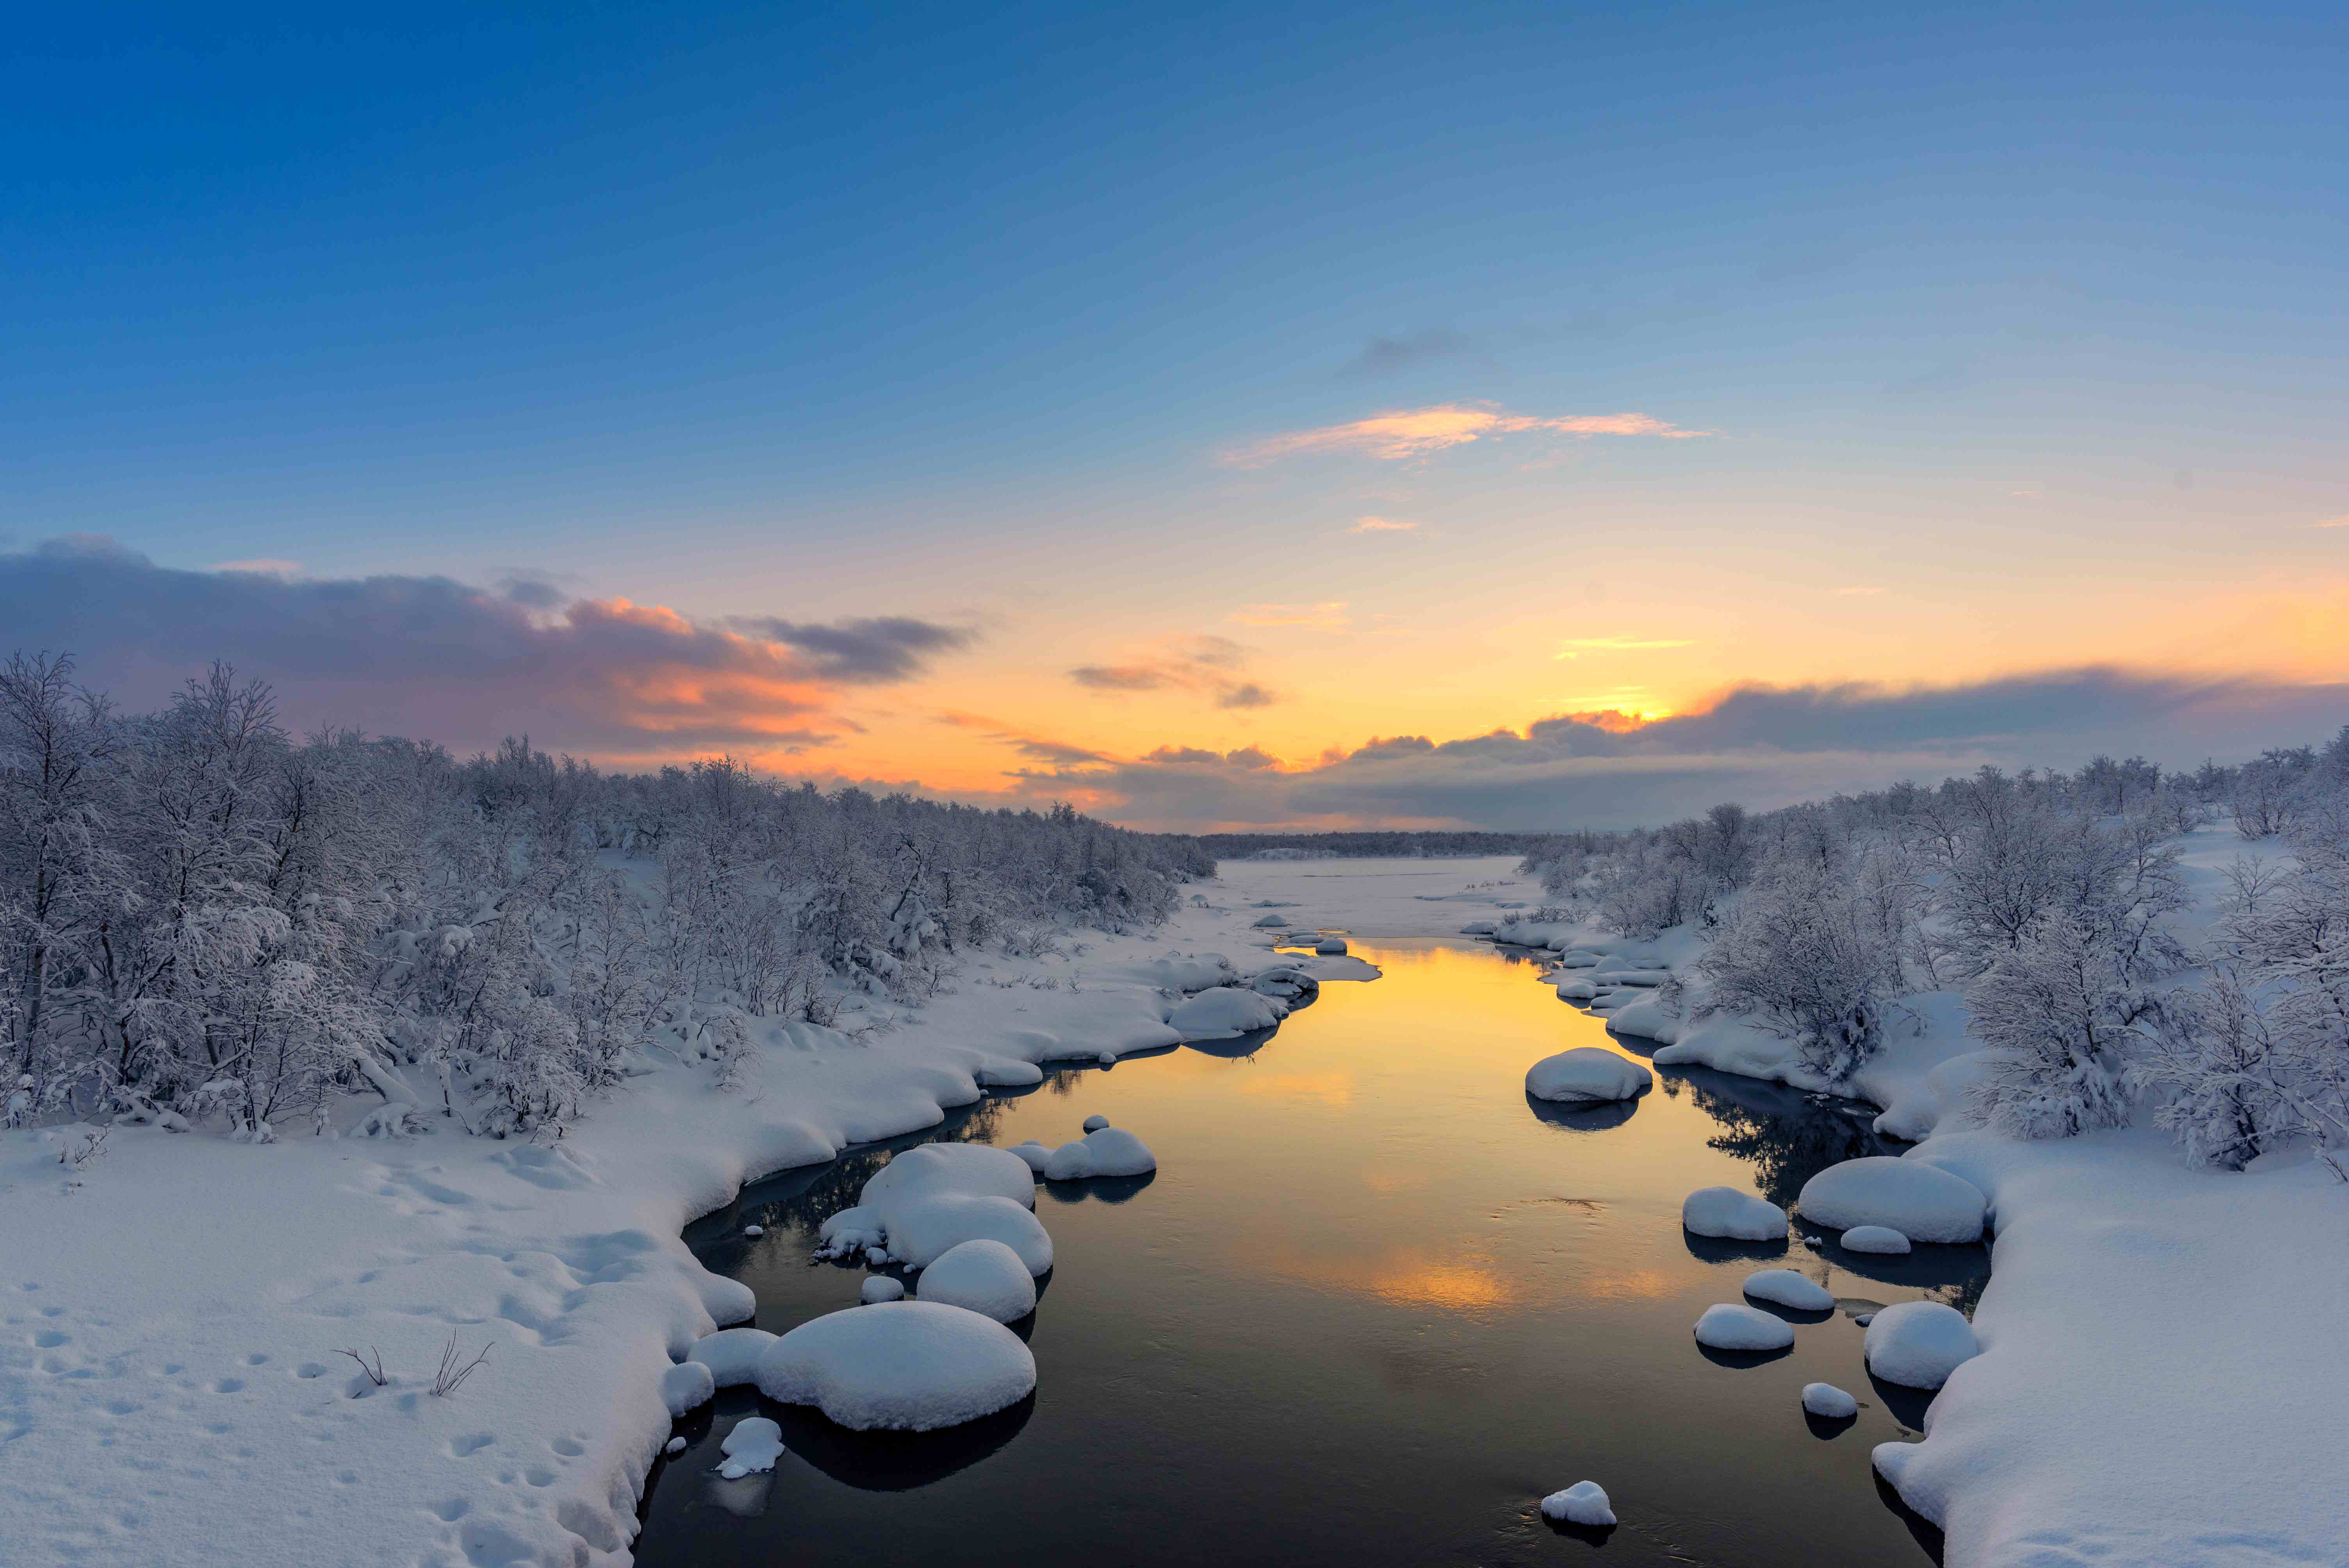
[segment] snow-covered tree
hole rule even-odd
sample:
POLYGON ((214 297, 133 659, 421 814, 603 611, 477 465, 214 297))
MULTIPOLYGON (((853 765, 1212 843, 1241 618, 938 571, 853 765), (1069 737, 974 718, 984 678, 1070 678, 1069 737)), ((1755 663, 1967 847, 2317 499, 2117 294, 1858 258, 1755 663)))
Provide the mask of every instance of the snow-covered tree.
POLYGON ((2144 1040, 2139 1026, 2158 1012, 2156 998, 2130 976, 2105 927, 2069 915, 2044 922, 1995 958, 1966 990, 1972 1033, 1994 1048, 1986 1078, 1978 1089, 1975 1107, 1994 1130, 2026 1140, 2061 1137, 2127 1124, 2131 1107, 2126 1080, 2133 1049, 2144 1040))

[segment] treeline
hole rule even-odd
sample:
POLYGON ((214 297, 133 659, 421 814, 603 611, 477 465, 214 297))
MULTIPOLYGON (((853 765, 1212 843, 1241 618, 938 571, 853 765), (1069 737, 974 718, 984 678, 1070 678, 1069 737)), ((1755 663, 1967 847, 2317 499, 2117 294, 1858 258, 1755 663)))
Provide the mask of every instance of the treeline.
POLYGON ((297 739, 279 723, 269 690, 218 666, 152 714, 129 716, 74 683, 70 659, 17 655, 0 673, 0 1119, 108 1113, 181 1126, 212 1118, 255 1140, 298 1118, 320 1126, 337 1098, 357 1090, 380 1099, 366 1130, 398 1133, 434 1117, 481 1133, 550 1135, 647 1050, 712 1061, 730 1074, 753 1035, 783 1022, 829 1023, 846 991, 916 999, 931 992, 955 954, 977 946, 1033 952, 1072 925, 1116 933, 1153 926, 1175 908, 1178 883, 1214 866, 1189 840, 1133 834, 1058 807, 1049 812, 994 810, 768 780, 730 759, 617 775, 514 741, 465 762, 429 743, 326 731, 297 739))
POLYGON ((1690 925, 1709 937, 1691 983, 1668 987, 1667 1004, 1694 1017, 1723 1011, 1761 1017, 1793 1038, 1813 1071, 1845 1081, 1884 1043, 1896 997, 1922 990, 1962 989, 1975 1036, 1995 1048, 1975 1107, 1991 1125, 2022 1138, 2061 1136, 2127 1123, 2138 1091, 2163 1101, 2157 1114, 2199 1160, 2230 1169, 2281 1143, 2306 1140, 2331 1152, 2349 1147, 2349 728, 2328 746, 2273 750, 2243 766, 2168 774, 2143 759, 2098 758, 2075 773, 1983 769, 1930 789, 1910 784, 1755 814, 1731 804, 1652 831, 1565 834, 1526 859, 1554 902, 1545 915, 1588 920, 1636 939, 1690 925), (2209 930, 2186 929, 2177 836, 2224 818, 2246 843, 2209 930))
POLYGON ((1227 833, 1199 835, 1194 841, 1206 855, 1217 859, 1242 859, 1273 850, 1297 850, 1312 856, 1355 857, 1464 857, 1537 854, 1556 835, 1464 830, 1425 830, 1418 831, 1340 831, 1292 834, 1270 833, 1227 833))

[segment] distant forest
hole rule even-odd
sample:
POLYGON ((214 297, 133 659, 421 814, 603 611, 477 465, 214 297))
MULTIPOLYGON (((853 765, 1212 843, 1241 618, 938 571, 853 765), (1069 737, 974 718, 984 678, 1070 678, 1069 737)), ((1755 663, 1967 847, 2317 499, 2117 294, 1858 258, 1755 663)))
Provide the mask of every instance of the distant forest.
POLYGON ((1558 835, 1461 830, 1428 830, 1424 831, 1338 831, 1313 833, 1232 833, 1198 835, 1195 842, 1208 854, 1218 859, 1242 859, 1268 850, 1295 850, 1316 855, 1342 856, 1467 857, 1471 856, 1528 855, 1547 846, 1558 835))

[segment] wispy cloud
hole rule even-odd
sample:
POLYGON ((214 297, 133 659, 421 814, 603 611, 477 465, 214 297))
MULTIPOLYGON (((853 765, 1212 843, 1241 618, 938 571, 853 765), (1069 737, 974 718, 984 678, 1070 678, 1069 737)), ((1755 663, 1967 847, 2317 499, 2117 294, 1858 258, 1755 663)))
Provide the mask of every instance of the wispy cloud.
POLYGON ((1249 652, 1243 645, 1219 635, 1196 635, 1177 640, 1145 655, 1118 663, 1079 665, 1066 672, 1074 683, 1098 692, 1121 693, 1178 690, 1207 693, 1223 708, 1250 708, 1270 706, 1278 700, 1275 694, 1256 682, 1238 680, 1237 673, 1246 665, 1249 652))
POLYGON ((2339 516, 2317 521, 2310 526, 2318 529, 2331 529, 2349 527, 2349 512, 2339 516))
POLYGON ((209 569, 213 572, 244 573, 283 578, 299 577, 303 565, 297 562, 274 558, 254 558, 213 563, 209 569))
POLYGON ((1693 640, 1672 638, 1640 638, 1619 634, 1607 636, 1563 640, 1553 658, 1571 661, 1588 653, 1639 651, 1681 648, 1693 645, 1693 640))
POLYGON ((1354 533, 1416 531, 1420 525, 1414 521, 1394 519, 1373 515, 1363 515, 1348 531, 1354 533))
POLYGON ((1302 625, 1341 632, 1350 628, 1350 619, 1347 614, 1348 603, 1340 601, 1302 605, 1263 603, 1246 605, 1232 613, 1229 618, 1238 624, 1260 626, 1302 625))
POLYGON ((1643 413, 1539 417, 1514 414, 1484 405, 1445 404, 1381 413, 1364 419, 1275 436, 1225 453, 1223 460, 1238 467, 1257 467, 1297 455, 1351 454, 1391 462, 1423 459, 1451 448, 1484 439, 1527 432, 1554 432, 1581 438, 1612 436, 1692 438, 1713 433, 1682 428, 1643 413))
POLYGON ((1475 346, 1475 341, 1451 328, 1439 326, 1397 336, 1374 336, 1341 369, 1340 375, 1350 377, 1372 377, 1406 369, 1421 364, 1458 356, 1471 351, 1475 346))

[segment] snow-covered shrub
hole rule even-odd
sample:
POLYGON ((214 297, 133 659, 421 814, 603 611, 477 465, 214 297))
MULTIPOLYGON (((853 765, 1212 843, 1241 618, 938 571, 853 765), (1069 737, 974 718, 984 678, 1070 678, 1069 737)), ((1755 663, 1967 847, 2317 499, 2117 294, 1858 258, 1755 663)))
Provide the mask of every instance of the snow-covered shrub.
POLYGON ((2132 981, 2106 934, 2077 918, 2051 920, 1996 958, 1965 992, 1973 1034, 1996 1049, 1976 1094, 1976 1108, 1993 1129, 2018 1138, 2041 1139, 2127 1124, 2130 1110, 2126 1078, 2131 1050, 2142 1038, 2137 1026, 2156 1011, 2155 999, 2132 981))
POLYGON ((1886 935, 1874 912, 1833 862, 1808 856, 1771 866, 1740 901, 1697 965, 1710 985, 1706 1010, 1757 1013, 1794 1037, 1806 1067, 1835 1082, 1847 1078, 1881 1045, 1883 998, 1901 988, 1898 935, 1886 935))

